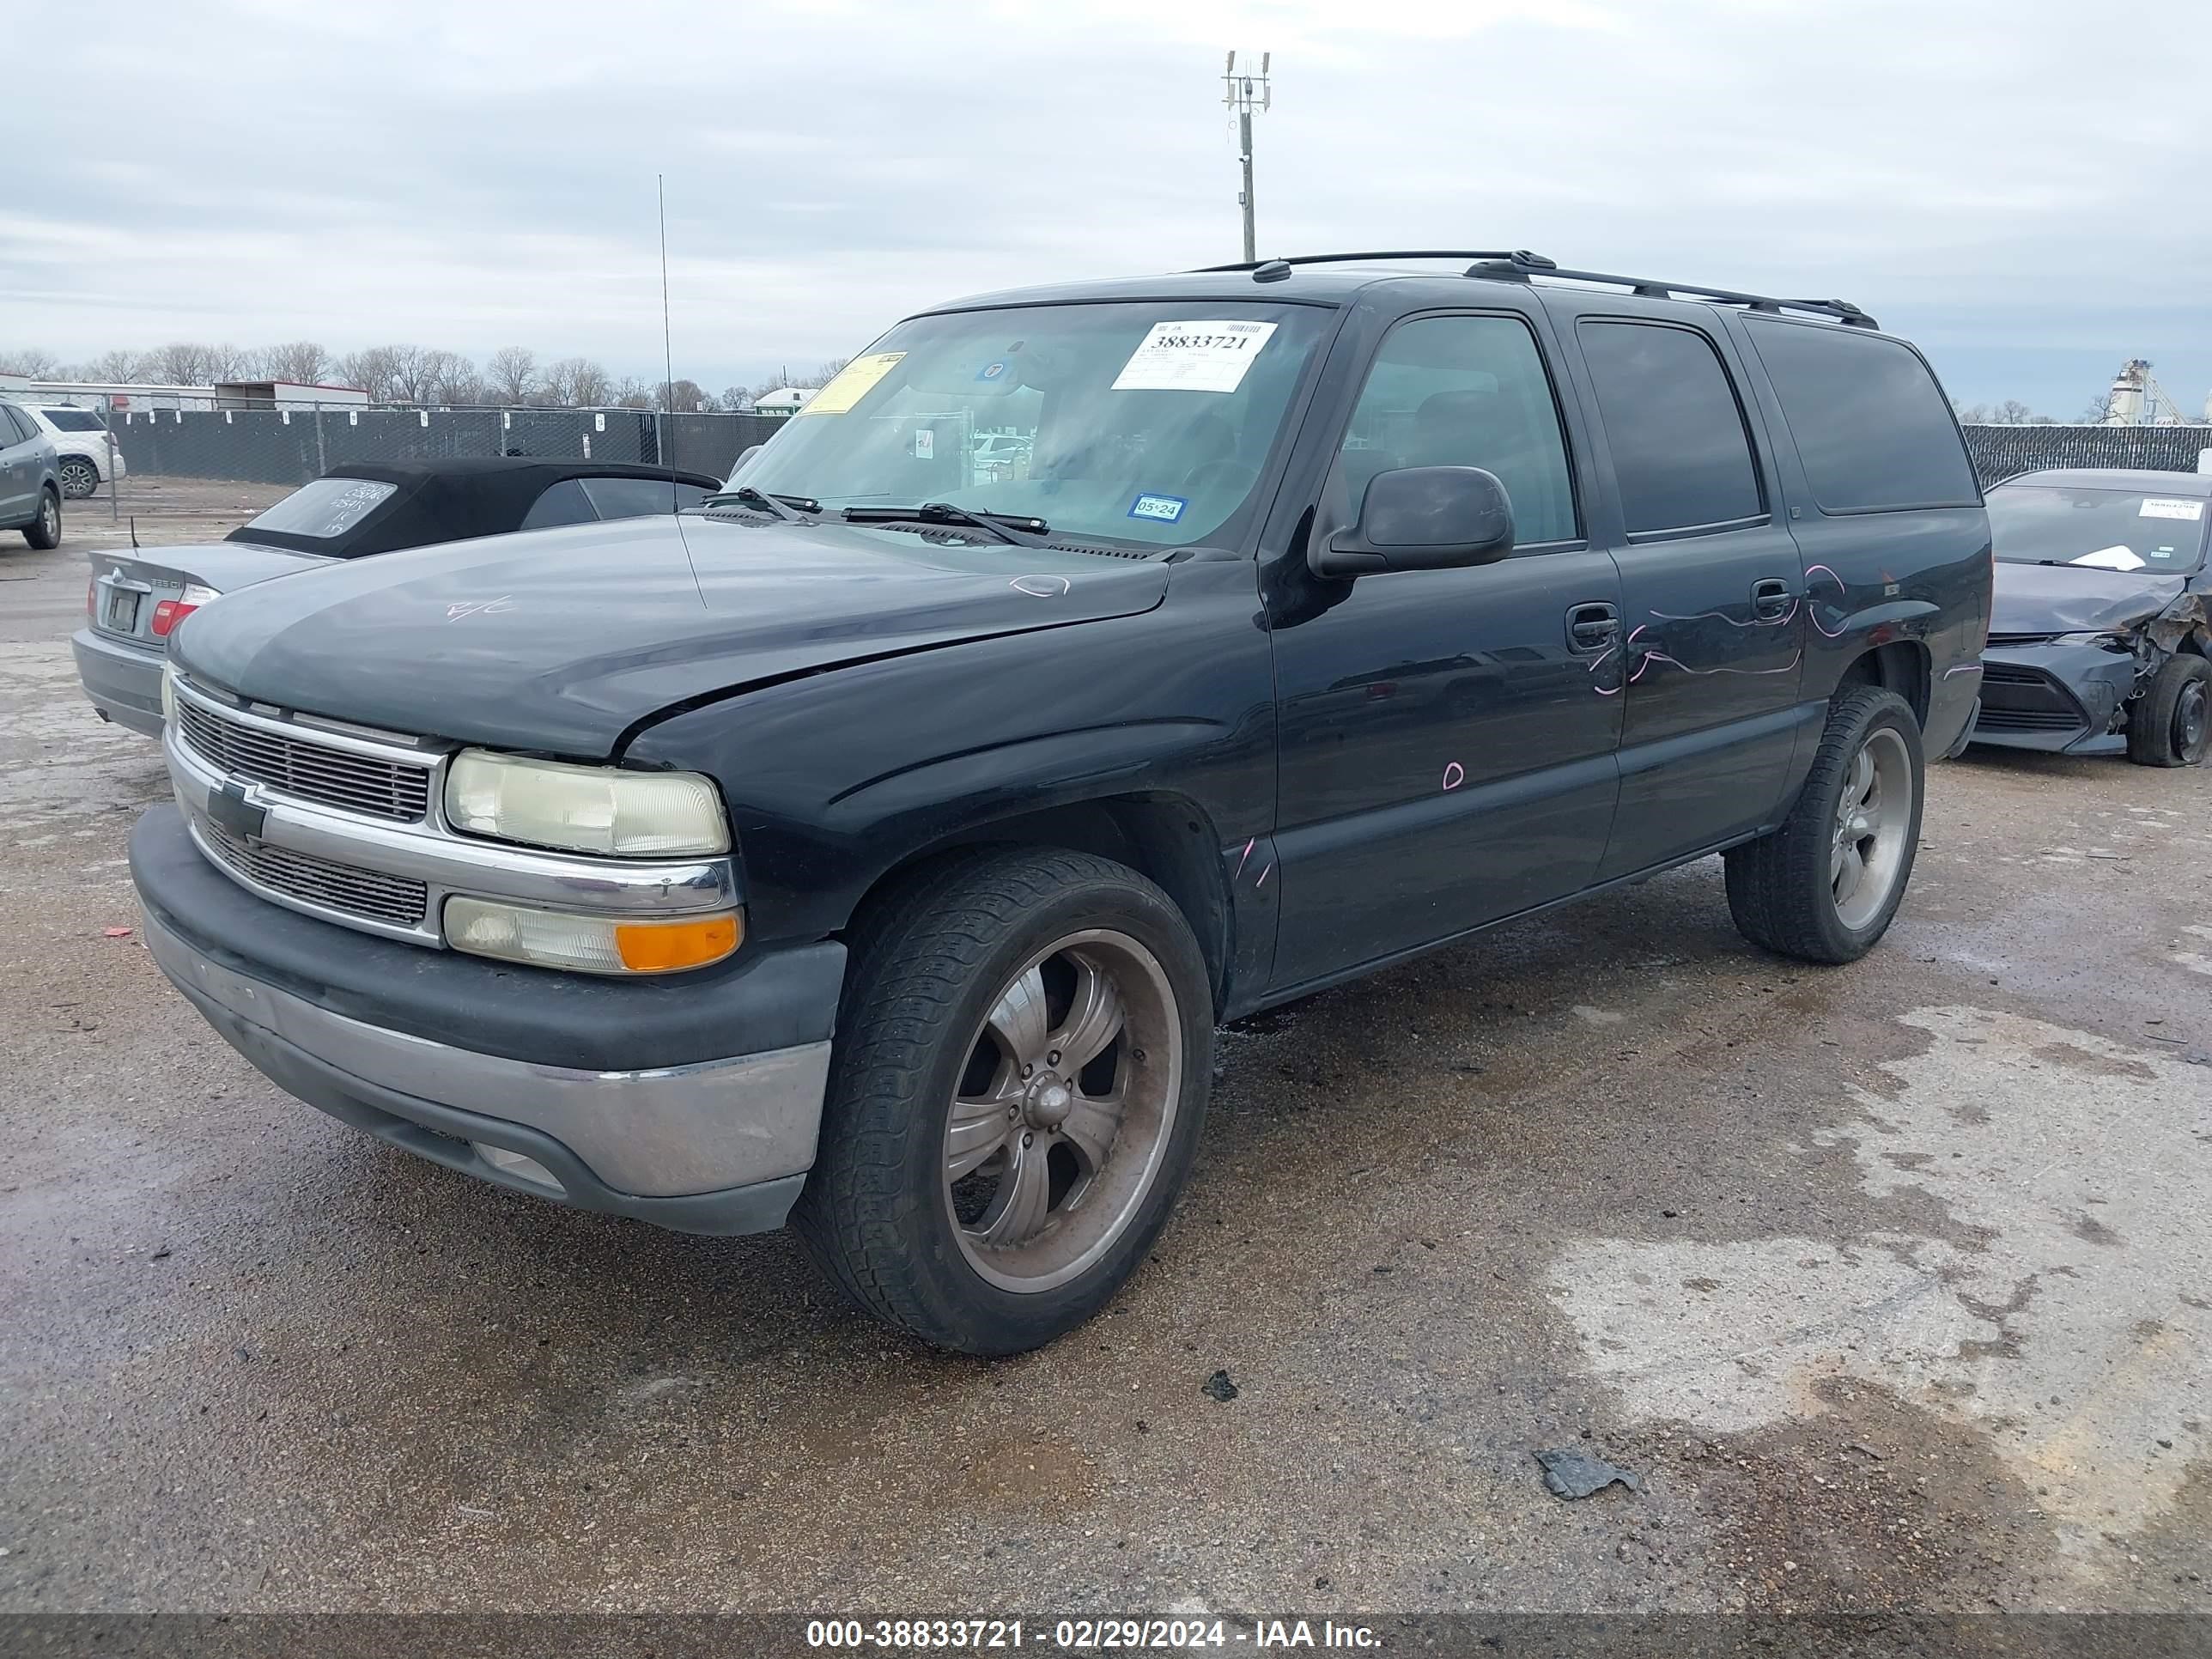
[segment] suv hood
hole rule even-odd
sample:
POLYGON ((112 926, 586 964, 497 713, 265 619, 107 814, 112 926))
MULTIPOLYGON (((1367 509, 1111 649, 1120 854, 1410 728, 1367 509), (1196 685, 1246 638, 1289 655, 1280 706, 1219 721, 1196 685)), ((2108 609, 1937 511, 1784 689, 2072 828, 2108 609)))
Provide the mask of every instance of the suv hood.
POLYGON ((2164 611, 2185 590, 2187 576, 2152 572, 2118 572, 2080 566, 2044 566, 1997 562, 1990 630, 1992 634, 2041 635, 2112 630, 2143 622, 2164 611))
POLYGON ((628 729, 670 706, 870 657, 1146 611, 1161 602, 1169 574, 1164 564, 1043 549, 933 542, 912 532, 842 526, 758 525, 691 515, 634 519, 410 550, 339 564, 228 593, 194 613, 171 636, 170 652, 192 677, 265 703, 399 732, 592 761, 611 758, 628 729))

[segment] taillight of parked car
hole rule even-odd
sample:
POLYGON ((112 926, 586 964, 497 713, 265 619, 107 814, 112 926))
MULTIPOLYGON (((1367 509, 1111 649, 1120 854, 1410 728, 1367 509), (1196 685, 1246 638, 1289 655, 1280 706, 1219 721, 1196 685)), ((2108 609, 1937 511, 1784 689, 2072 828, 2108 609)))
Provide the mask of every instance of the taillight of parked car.
POLYGON ((185 586, 181 599, 161 600, 155 607, 150 623, 151 633, 157 638, 166 638, 184 618, 217 596, 216 590, 198 583, 185 586))
POLYGON ((88 580, 87 591, 86 611, 88 621, 96 621, 98 587, 97 578, 88 580))

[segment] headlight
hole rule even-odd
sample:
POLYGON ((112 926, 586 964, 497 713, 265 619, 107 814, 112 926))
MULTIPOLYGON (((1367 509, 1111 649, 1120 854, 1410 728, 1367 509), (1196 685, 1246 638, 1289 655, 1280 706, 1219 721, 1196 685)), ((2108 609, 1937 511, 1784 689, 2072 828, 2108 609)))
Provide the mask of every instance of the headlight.
POLYGON ((173 724, 175 720, 174 670, 173 665, 165 661, 161 676, 161 696, 163 722, 165 726, 173 724))
POLYGON ((470 749, 456 755, 448 766, 445 802, 448 822, 457 830, 513 842, 623 857, 721 854, 729 850, 728 824, 712 781, 695 774, 635 772, 523 759, 470 749))
POLYGON ((483 956, 561 969, 603 974, 651 974, 682 971, 723 960, 735 951, 743 937, 742 916, 732 912, 649 922, 567 914, 455 896, 443 908, 447 942, 454 949, 483 956))

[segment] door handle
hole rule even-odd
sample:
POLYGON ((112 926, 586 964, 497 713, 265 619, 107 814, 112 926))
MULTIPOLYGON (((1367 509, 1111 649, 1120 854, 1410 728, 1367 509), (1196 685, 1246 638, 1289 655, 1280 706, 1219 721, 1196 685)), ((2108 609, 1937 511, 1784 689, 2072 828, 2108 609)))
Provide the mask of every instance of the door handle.
POLYGON ((1620 636, 1620 617, 1617 606, 1607 602, 1587 602, 1571 606, 1566 613, 1565 626, 1570 650, 1578 654, 1597 654, 1609 647, 1620 636))
POLYGON ((1754 617, 1765 619, 1776 619, 1786 615, 1796 597, 1790 583, 1782 579, 1763 579, 1753 583, 1751 592, 1751 604, 1754 617))

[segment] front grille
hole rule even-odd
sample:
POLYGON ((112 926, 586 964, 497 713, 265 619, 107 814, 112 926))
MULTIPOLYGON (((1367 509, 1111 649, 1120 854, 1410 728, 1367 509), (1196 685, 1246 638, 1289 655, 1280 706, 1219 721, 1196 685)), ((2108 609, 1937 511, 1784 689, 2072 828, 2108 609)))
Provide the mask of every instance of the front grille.
POLYGON ((1975 729, 1992 732, 2058 732, 2087 728, 2088 718, 2075 699, 2049 675, 2039 670, 2012 664, 1984 662, 1981 707, 1975 729))
POLYGON ((419 822, 428 814, 430 774, 428 768, 378 758, 237 721, 189 699, 179 696, 176 703, 176 720, 181 738, 204 759, 229 774, 257 781, 309 800, 396 822, 419 822))
POLYGON ((428 890, 422 881, 348 866, 264 842, 247 841, 211 819, 201 818, 195 826, 218 859, 234 872, 277 893, 356 917, 404 927, 422 924, 428 908, 428 890))
POLYGON ((1976 723, 1977 731, 2033 732, 2062 732, 2079 729, 2086 723, 2075 714, 2056 710, 1991 708, 1984 704, 1976 723))
POLYGON ((2046 644, 2057 636, 2049 632, 2030 633, 2008 632, 2005 633, 1992 632, 1987 637, 1988 644, 1994 647, 2022 647, 2046 644))

